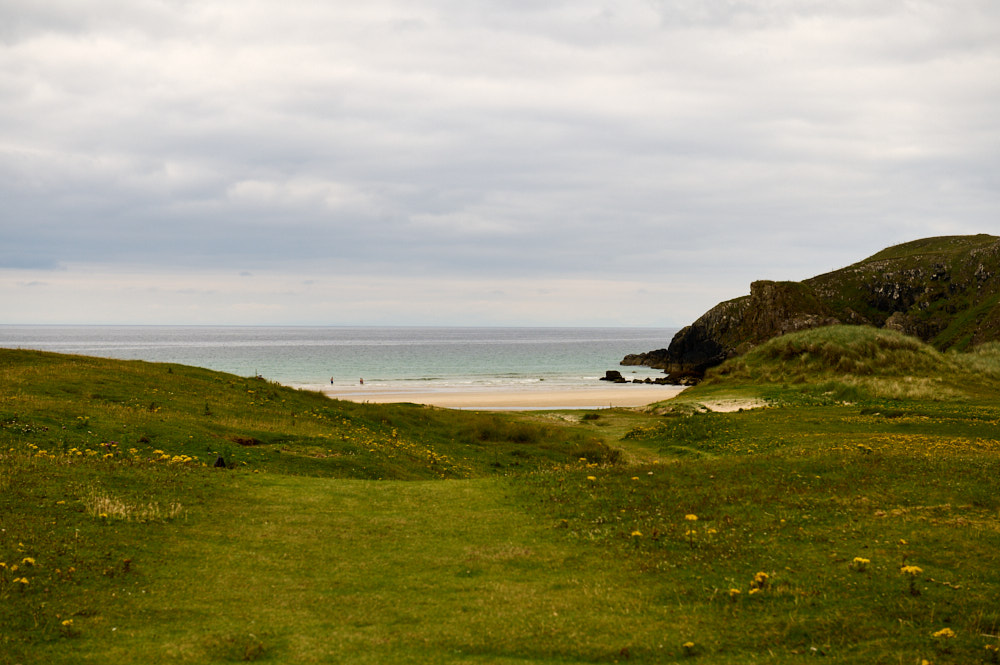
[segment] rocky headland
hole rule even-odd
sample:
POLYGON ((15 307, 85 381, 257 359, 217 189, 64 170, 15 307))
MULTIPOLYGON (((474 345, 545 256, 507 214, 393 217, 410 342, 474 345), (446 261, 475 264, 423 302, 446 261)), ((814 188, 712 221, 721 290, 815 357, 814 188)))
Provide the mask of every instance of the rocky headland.
POLYGON ((750 294, 720 303, 676 334, 667 348, 625 356, 620 365, 660 368, 668 375, 669 382, 684 385, 698 381, 705 371, 774 337, 799 330, 837 324, 862 325, 892 329, 918 338, 942 350, 953 348, 962 350, 1000 338, 1000 237, 982 234, 971 236, 951 236, 923 239, 891 247, 855 264, 799 282, 756 281, 750 285, 750 294))

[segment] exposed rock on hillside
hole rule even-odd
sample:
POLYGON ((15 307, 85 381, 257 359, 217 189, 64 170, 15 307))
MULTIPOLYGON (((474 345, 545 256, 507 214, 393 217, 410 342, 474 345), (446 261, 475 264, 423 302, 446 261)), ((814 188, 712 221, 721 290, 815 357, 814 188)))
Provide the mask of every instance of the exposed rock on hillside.
POLYGON ((800 282, 757 281, 751 284, 750 294, 717 305, 675 335, 668 348, 625 356, 621 365, 642 365, 665 370, 673 379, 680 380, 702 375, 707 369, 781 334, 833 324, 869 325, 895 330, 921 339, 940 349, 965 348, 1000 338, 1000 238, 991 235, 934 237, 894 246, 856 264, 800 282))

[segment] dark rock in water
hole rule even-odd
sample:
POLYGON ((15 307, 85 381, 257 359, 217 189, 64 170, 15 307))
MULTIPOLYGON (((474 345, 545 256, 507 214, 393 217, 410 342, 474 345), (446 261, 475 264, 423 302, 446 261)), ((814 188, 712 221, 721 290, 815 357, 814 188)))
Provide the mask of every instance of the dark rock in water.
POLYGON ((982 234, 974 236, 952 236, 924 239, 892 247, 851 266, 799 282, 756 281, 751 284, 750 295, 720 303, 676 334, 667 348, 624 357, 621 365, 650 367, 667 371, 671 383, 688 386, 700 379, 708 369, 774 338, 795 331, 838 324, 884 327, 917 337, 941 350, 965 348, 1000 339, 1000 238, 982 234))
POLYGON ((604 378, 603 376, 600 380, 608 381, 618 383, 625 383, 626 379, 621 375, 620 371, 614 370, 607 370, 604 378))
POLYGON ((226 462, 222 456, 218 456, 213 466, 215 468, 227 468, 226 462))

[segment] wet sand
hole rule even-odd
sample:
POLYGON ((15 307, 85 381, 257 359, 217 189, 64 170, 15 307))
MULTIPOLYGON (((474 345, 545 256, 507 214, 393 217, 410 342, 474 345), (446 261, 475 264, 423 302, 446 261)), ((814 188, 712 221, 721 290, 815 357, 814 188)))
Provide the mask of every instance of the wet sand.
POLYGON ((448 408, 478 410, 523 410, 571 408, 576 409, 643 406, 672 398, 682 391, 680 387, 639 384, 615 384, 590 388, 510 390, 477 390, 446 392, 405 392, 363 388, 343 389, 324 389, 323 392, 332 398, 358 402, 379 403, 397 403, 404 402, 430 405, 448 408))

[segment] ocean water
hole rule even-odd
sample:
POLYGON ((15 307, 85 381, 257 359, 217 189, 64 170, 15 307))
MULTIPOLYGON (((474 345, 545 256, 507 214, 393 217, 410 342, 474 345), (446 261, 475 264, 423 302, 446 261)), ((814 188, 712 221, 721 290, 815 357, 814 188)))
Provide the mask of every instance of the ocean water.
POLYGON ((341 388, 359 385, 361 378, 368 387, 414 392, 489 389, 524 389, 594 387, 608 369, 619 369, 624 375, 660 376, 657 370, 618 366, 625 354, 643 352, 667 346, 676 328, 498 328, 390 327, 218 327, 196 326, 34 326, 0 325, 0 347, 47 350, 63 353, 175 363, 197 366, 244 376, 260 375, 288 386, 313 389, 341 388))

